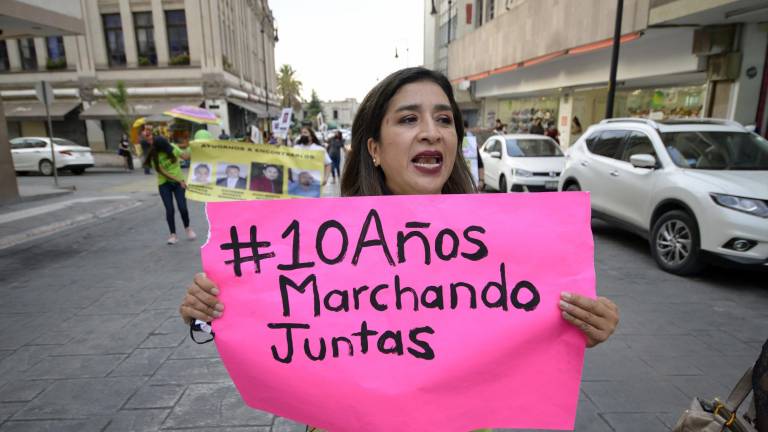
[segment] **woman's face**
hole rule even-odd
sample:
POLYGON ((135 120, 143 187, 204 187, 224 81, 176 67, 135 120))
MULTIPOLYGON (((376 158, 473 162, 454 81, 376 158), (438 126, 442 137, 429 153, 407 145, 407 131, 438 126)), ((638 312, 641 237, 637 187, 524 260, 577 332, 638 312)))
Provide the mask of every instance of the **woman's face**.
POLYGON ((273 181, 277 179, 279 175, 279 172, 277 168, 273 166, 269 166, 264 169, 264 176, 268 179, 273 181))
POLYGON ((368 144, 369 153, 380 165, 385 175, 387 187, 395 194, 439 194, 450 175, 456 159, 458 140, 453 115, 448 97, 438 85, 429 81, 423 81, 408 84, 400 88, 390 101, 381 125, 380 142, 369 139, 368 144))

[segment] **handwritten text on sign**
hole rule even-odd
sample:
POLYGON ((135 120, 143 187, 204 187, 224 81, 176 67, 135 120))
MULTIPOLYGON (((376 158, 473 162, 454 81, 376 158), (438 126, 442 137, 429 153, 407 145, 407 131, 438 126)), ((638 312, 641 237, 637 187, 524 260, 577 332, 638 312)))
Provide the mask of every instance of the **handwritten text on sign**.
POLYGON ((220 355, 245 401, 251 406, 331 430, 447 430, 464 431, 485 427, 568 429, 573 427, 585 339, 561 319, 557 304, 561 290, 594 296, 594 277, 588 196, 584 193, 536 195, 403 196, 314 200, 208 203, 210 238, 203 250, 204 271, 221 287, 226 314, 214 323, 220 355))

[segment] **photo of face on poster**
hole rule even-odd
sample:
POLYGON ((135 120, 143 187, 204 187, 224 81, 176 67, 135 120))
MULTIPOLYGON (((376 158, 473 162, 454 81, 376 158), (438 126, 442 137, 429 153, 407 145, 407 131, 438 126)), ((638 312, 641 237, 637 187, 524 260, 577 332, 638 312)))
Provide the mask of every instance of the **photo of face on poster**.
POLYGON ((292 173, 295 180, 290 182, 288 190, 289 195, 308 197, 319 197, 320 195, 321 184, 319 179, 322 174, 318 171, 310 171, 293 169, 292 173))
POLYGON ((198 163, 193 165, 192 171, 193 173, 192 177, 191 182, 197 184, 209 184, 211 180, 211 169, 209 164, 205 163, 198 163))
POLYGON ((265 192, 278 194, 282 194, 283 186, 283 178, 284 166, 273 164, 253 163, 251 165, 251 173, 250 190, 255 191, 265 192))
POLYGON ((233 189, 247 189, 247 180, 248 170, 247 166, 233 163, 228 163, 220 163, 217 168, 217 176, 216 185, 222 187, 233 189))

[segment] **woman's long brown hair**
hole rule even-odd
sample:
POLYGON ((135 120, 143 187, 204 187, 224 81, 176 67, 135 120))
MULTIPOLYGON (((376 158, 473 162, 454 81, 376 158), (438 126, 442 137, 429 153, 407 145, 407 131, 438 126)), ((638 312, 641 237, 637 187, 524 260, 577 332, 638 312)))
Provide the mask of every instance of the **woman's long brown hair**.
POLYGON ((440 73, 420 67, 399 70, 390 75, 373 88, 367 95, 359 107, 352 126, 351 150, 345 162, 342 178, 341 189, 341 196, 370 196, 383 195, 386 189, 383 169, 375 166, 368 152, 367 143, 369 138, 380 141, 381 125, 390 101, 401 87, 409 83, 428 81, 437 84, 445 93, 450 103, 454 119, 454 125, 459 142, 453 168, 441 192, 445 194, 475 193, 476 189, 462 152, 461 141, 465 135, 461 113, 455 100, 450 82, 440 73))

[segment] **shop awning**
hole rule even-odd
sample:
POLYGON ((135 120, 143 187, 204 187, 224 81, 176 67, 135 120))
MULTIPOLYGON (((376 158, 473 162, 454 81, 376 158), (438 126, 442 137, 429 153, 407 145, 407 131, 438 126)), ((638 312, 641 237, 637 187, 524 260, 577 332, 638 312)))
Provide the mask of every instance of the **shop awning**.
MULTIPOLYGON (((136 117, 141 117, 153 115, 160 115, 164 112, 181 105, 185 105, 200 106, 202 99, 179 99, 177 100, 137 100, 129 102, 133 108, 136 117)), ((80 114, 80 118, 86 120, 93 120, 118 119, 117 112, 105 101, 97 101, 80 114)))
MULTIPOLYGON (((13 121, 42 120, 46 120, 46 113, 44 105, 36 100, 29 100, 25 101, 4 101, 2 102, 6 120, 13 121)), ((56 100, 51 103, 50 112, 52 120, 61 120, 71 111, 82 103, 78 100, 56 100)))
POLYGON ((227 98, 227 101, 246 110, 256 114, 260 118, 266 117, 266 113, 267 113, 265 105, 263 103, 259 103, 252 101, 247 101, 240 99, 229 97, 231 98, 227 98))

